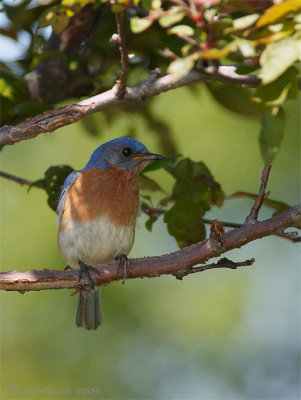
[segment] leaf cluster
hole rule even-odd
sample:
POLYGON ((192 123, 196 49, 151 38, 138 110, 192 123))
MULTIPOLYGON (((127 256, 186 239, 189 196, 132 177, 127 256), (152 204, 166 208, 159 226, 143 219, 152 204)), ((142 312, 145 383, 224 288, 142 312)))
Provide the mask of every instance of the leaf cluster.
MULTIPOLYGON (((12 63, 1 63, 0 94, 2 123, 16 123, 25 118, 44 111, 59 101, 82 96, 89 96, 109 89, 117 80, 121 70, 118 43, 112 39, 116 29, 115 14, 121 12, 125 18, 125 30, 127 50, 130 55, 127 82, 129 86, 138 84, 148 76, 150 70, 157 67, 170 73, 177 79, 193 69, 203 69, 204 62, 215 67, 221 64, 235 63, 240 74, 256 74, 263 80, 256 91, 226 83, 211 83, 207 86, 214 99, 232 112, 258 117, 261 123, 259 142, 263 158, 266 164, 272 163, 279 150, 285 131, 285 114, 282 106, 287 100, 296 97, 299 72, 295 65, 300 60, 301 48, 301 21, 300 14, 301 4, 299 0, 288 0, 274 4, 269 0, 260 1, 204 0, 193 2, 182 0, 171 0, 163 2, 159 0, 65 0, 42 3, 24 0, 14 5, 4 1, 3 9, 10 23, 0 32, 16 41, 21 31, 27 31, 30 39, 24 55, 12 63)), ((169 126, 158 120, 152 111, 153 100, 142 106, 134 105, 103 110, 106 123, 113 123, 121 112, 138 112, 157 136, 163 151, 170 154, 176 151, 169 126)), ((88 133, 97 135, 95 116, 89 116, 81 122, 88 133)), ((135 129, 130 123, 127 134, 135 136, 135 129)))

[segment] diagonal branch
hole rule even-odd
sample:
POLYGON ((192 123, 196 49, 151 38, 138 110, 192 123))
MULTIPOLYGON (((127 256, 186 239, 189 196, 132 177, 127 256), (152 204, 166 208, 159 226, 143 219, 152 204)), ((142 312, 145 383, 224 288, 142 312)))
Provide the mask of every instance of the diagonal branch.
POLYGON ((265 191, 271 167, 271 165, 266 165, 263 170, 261 180, 261 184, 260 188, 259 193, 252 208, 250 213, 246 219, 246 223, 255 223, 257 220, 259 211, 264 201, 264 198, 268 196, 269 193, 266 194, 265 191))
MULTIPOLYGON (((239 228, 237 228, 219 236, 219 246, 212 246, 211 238, 167 255, 140 258, 131 260, 131 275, 129 279, 148 277, 151 278, 170 274, 176 276, 186 275, 187 269, 188 271, 196 264, 204 263, 211 258, 216 257, 232 249, 241 247, 254 240, 265 237, 284 230, 289 227, 301 228, 301 203, 267 220, 250 224, 246 223, 239 228)), ((46 269, 41 271, 36 270, 32 271, 20 272, 15 271, 5 272, 0 274, 0 289, 12 291, 21 291, 72 288, 78 287, 78 271, 74 270, 67 270, 61 271, 46 269)), ((96 285, 108 285, 111 281, 123 280, 123 271, 120 271, 119 263, 115 261, 110 263, 96 266, 97 272, 91 274, 96 285)), ((195 272, 203 271, 206 266, 204 266, 195 272)))
MULTIPOLYGON (((16 176, 2 171, 0 171, 0 176, 6 178, 6 179, 11 180, 22 185, 32 186, 33 182, 34 181, 32 181, 22 178, 16 176)), ((40 186, 36 186, 41 188, 43 188, 40 186)))
POLYGON ((210 66, 199 71, 192 70, 186 75, 177 80, 171 75, 166 75, 159 78, 160 72, 159 68, 152 71, 149 78, 145 81, 138 85, 130 88, 126 88, 123 96, 119 97, 118 85, 107 91, 95 96, 75 104, 61 107, 47 111, 32 118, 27 119, 23 122, 15 126, 7 125, 0 128, 0 149, 4 146, 9 144, 11 145, 23 140, 31 139, 42 133, 54 131, 60 127, 75 123, 87 115, 104 109, 113 104, 131 103, 133 102, 140 103, 144 101, 148 98, 180 87, 201 82, 215 80, 227 80, 227 76, 231 81, 231 83, 243 84, 251 86, 257 86, 259 82, 258 76, 250 75, 241 75, 236 73, 236 67, 227 65, 218 67, 213 70, 210 66))

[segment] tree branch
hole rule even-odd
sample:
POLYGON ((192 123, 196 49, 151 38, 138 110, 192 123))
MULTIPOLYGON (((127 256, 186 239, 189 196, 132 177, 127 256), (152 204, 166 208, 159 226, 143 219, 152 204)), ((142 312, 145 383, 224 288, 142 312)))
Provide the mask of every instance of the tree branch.
POLYGON ((269 191, 266 195, 265 190, 269 176, 271 165, 266 165, 263 170, 261 180, 261 184, 260 188, 259 193, 252 208, 250 213, 246 219, 246 223, 255 223, 257 220, 259 211, 263 203, 265 197, 269 196, 269 191))
MULTIPOLYGON (((22 185, 24 185, 31 186, 33 183, 34 182, 23 178, 18 177, 8 173, 1 171, 0 172, 0 176, 6 178, 6 179, 11 180, 22 185)), ((42 186, 38 186, 36 187, 42 188, 42 186)))
MULTIPOLYGON (((232 249, 241 247, 252 241, 280 232, 289 227, 301 228, 301 203, 265 221, 245 224, 238 228, 220 235, 218 245, 210 239, 198 243, 167 255, 140 258, 131 260, 131 275, 129 279, 148 277, 151 278, 169 274, 180 277, 192 272, 200 272, 207 269, 206 266, 199 267, 194 271, 193 266, 197 264, 204 263, 209 259, 220 255, 232 249)), ((36 270, 23 272, 12 271, 6 272, 0 274, 0 289, 12 291, 21 291, 72 288, 77 288, 78 284, 78 270, 70 270, 58 271, 56 270, 45 269, 41 271, 36 270)), ((115 261, 110 263, 101 265, 95 267, 97 272, 90 274, 96 285, 108 285, 111 281, 123 280, 123 271, 120 271, 118 262, 115 261)), ((221 266, 213 266, 213 263, 209 269, 218 268, 221 266)))
POLYGON ((45 112, 32 118, 27 119, 23 122, 15 126, 7 125, 0 128, 0 149, 4 146, 9 144, 11 145, 23 140, 31 139, 42 133, 54 131, 60 127, 74 123, 89 114, 100 111, 113 104, 129 103, 133 102, 140 103, 151 97, 167 91, 199 82, 215 80, 217 79, 224 80, 230 79, 231 83, 244 84, 250 86, 256 86, 260 82, 258 77, 251 75, 240 75, 236 73, 236 67, 232 66, 220 66, 213 69, 209 66, 208 68, 203 67, 201 71, 191 71, 186 75, 177 80, 171 75, 166 75, 159 78, 160 70, 156 69, 152 71, 148 79, 135 87, 125 88, 124 96, 119 96, 118 85, 107 91, 95 96, 75 104, 61 107, 51 110, 45 112))
POLYGON ((126 89, 127 78, 128 62, 128 55, 126 47, 125 37, 124 30, 124 22, 123 20, 124 16, 124 12, 121 12, 116 14, 116 18, 118 35, 119 48, 121 59, 121 71, 119 79, 117 82, 117 96, 121 98, 124 94, 126 89))

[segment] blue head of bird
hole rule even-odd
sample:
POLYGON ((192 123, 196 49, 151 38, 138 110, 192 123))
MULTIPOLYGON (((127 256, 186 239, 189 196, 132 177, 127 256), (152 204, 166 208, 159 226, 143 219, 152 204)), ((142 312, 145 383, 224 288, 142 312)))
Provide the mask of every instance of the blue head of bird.
POLYGON ((115 139, 107 142, 98 147, 93 153, 89 161, 83 170, 94 168, 108 169, 111 168, 117 168, 121 170, 134 171, 138 173, 150 162, 154 160, 161 160, 165 158, 157 154, 151 153, 148 150, 141 142, 135 139, 127 137, 115 139))

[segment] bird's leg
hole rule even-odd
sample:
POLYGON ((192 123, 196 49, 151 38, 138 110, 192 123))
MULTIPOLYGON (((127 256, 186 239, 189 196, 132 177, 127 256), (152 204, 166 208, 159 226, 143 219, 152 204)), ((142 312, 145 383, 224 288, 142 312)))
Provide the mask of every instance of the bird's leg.
POLYGON ((95 286, 92 277, 91 279, 90 271, 97 272, 98 272, 95 268, 86 264, 79 260, 80 269, 79 270, 79 290, 89 291, 93 294, 95 286))
POLYGON ((124 272, 122 284, 124 284, 127 277, 131 275, 131 263, 126 254, 121 253, 123 254, 118 255, 115 259, 119 261, 118 274, 120 271, 122 267, 124 271, 124 272))

